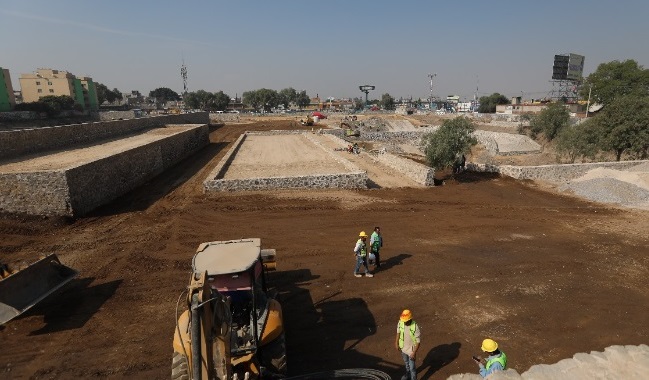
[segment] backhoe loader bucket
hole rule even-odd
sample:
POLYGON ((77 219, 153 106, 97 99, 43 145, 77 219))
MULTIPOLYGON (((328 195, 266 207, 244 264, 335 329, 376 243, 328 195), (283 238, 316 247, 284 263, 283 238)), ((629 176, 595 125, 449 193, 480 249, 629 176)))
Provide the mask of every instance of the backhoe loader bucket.
POLYGON ((46 257, 38 261, 19 271, 14 273, 0 281, 0 324, 3 324, 21 314, 57 290, 77 276, 77 271, 62 264, 55 254, 51 254, 46 257))

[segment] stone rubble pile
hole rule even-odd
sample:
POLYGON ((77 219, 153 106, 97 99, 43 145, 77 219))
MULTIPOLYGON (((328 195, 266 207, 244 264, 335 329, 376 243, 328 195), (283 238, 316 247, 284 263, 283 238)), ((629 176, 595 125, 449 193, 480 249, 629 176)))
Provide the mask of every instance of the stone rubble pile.
MULTIPOLYGON (((565 359, 551 365, 543 364, 535 365, 521 375, 514 369, 494 373, 488 376, 488 380, 558 380, 562 379, 571 380, 622 379, 649 379, 649 346, 643 344, 638 346, 628 345, 624 346, 616 345, 605 348, 604 352, 593 351, 589 354, 583 353, 574 354, 573 358, 565 359)), ((459 374, 450 376, 447 380, 481 380, 481 376, 477 374, 459 374)))

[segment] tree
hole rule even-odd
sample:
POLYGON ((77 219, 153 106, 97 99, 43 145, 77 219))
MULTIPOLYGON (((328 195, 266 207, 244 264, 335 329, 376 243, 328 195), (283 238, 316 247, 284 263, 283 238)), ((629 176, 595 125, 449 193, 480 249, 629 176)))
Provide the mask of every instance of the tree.
POLYGON ((591 118, 581 124, 565 127, 559 132, 556 139, 556 149, 559 154, 568 157, 570 163, 574 163, 577 157, 585 158, 583 157, 594 158, 599 150, 599 133, 591 118))
POLYGON ((644 159, 648 157, 649 153, 649 96, 641 97, 628 95, 615 98, 611 103, 607 105, 591 120, 599 130, 600 144, 601 149, 608 151, 612 151, 616 156, 616 160, 620 161, 623 153, 628 152, 632 157, 644 159))
POLYGON ((99 104, 101 104, 107 101, 112 104, 116 100, 121 100, 123 97, 120 91, 116 87, 112 91, 108 89, 108 87, 103 84, 99 83, 95 83, 96 93, 97 91, 97 96, 99 104))
POLYGON ((305 107, 309 106, 311 102, 310 98, 305 90, 301 90, 296 96, 296 98, 295 102, 299 108, 299 109, 303 109, 305 107))
POLYGON ((74 99, 69 96, 65 95, 56 96, 52 95, 48 95, 40 98, 38 101, 18 104, 16 105, 15 110, 20 111, 32 111, 42 113, 46 113, 50 117, 57 116, 64 110, 76 110, 76 105, 74 99))
POLYGON ((541 131, 549 141, 554 139, 560 131, 568 125, 570 120, 570 114, 564 103, 558 102, 556 103, 552 103, 545 108, 538 114, 533 116, 530 121, 532 136, 536 137, 541 131))
POLYGON ((96 92, 99 104, 103 104, 106 100, 106 93, 110 91, 106 85, 99 83, 95 83, 96 92))
POLYGON ((425 148, 425 154, 429 165, 434 168, 440 170, 452 166, 462 154, 469 153, 472 146, 477 144, 477 140, 472 134, 476 128, 473 123, 469 118, 463 117, 459 117, 454 119, 445 120, 440 128, 436 131, 425 134, 422 138, 425 148))
POLYGON ((587 99, 589 91, 591 91, 591 102, 596 102, 604 104, 610 103, 616 98, 620 96, 631 95, 641 97, 649 95, 649 69, 645 69, 634 60, 627 60, 622 62, 618 61, 614 61, 600 64, 596 70, 586 78, 584 84, 581 88, 580 94, 583 99, 587 99))
POLYGON ((213 94, 210 93, 204 90, 197 90, 199 91, 191 92, 185 94, 184 99, 185 104, 188 108, 195 109, 207 110, 212 102, 213 100, 213 94))
POLYGON ((44 96, 39 99, 39 102, 50 104, 55 108, 62 110, 73 110, 74 108, 75 102, 73 98, 69 96, 65 95, 56 96, 52 95, 44 96))
POLYGON ((257 90, 244 92, 242 96, 244 104, 248 105, 257 110, 261 109, 269 113, 271 109, 277 107, 279 104, 280 99, 277 91, 270 89, 263 88, 257 90))
POLYGON ((230 103, 230 97, 222 91, 216 93, 212 93, 202 90, 197 91, 187 93, 184 97, 185 104, 189 108, 213 111, 215 110, 224 111, 230 103))
POLYGON ((353 99, 353 104, 354 110, 361 110, 363 109, 365 104, 362 98, 359 98, 357 97, 353 99))
POLYGON ((281 90, 278 95, 279 97, 279 104, 283 105, 285 109, 288 109, 290 104, 292 103, 296 103, 296 100, 298 95, 296 90, 291 87, 289 87, 281 90))
POLYGON ((149 96, 157 99, 162 102, 171 101, 177 101, 181 99, 179 94, 169 88, 163 87, 150 91, 149 96))
POLYGON ((394 98, 387 93, 386 93, 382 95, 380 102, 381 107, 386 110, 394 110, 395 108, 395 102, 394 98))
POLYGON ((512 103, 505 96, 498 93, 493 93, 492 95, 480 97, 479 101, 480 103, 478 110, 479 113, 496 113, 496 105, 508 104, 512 103))
POLYGON ((226 94, 222 91, 217 91, 219 92, 214 93, 214 101, 213 105, 215 110, 224 111, 226 110, 231 100, 230 96, 226 94))
POLYGON ((120 91, 116 88, 114 88, 109 98, 107 98, 108 101, 112 103, 113 102, 116 100, 120 100, 120 102, 123 98, 122 92, 120 91), (112 97, 112 101, 111 99, 112 97))

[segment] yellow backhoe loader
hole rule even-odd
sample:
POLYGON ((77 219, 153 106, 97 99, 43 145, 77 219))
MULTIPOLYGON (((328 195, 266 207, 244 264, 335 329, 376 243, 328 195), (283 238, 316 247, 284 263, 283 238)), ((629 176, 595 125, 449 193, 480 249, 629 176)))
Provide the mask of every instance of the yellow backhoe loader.
POLYGON ((199 246, 192 262, 192 272, 186 298, 187 308, 178 318, 173 343, 172 380, 207 380, 256 379, 280 377, 286 374, 286 358, 282 311, 280 304, 268 290, 266 283, 266 272, 275 269, 275 249, 260 249, 260 238, 226 241, 218 241, 203 243, 199 246))

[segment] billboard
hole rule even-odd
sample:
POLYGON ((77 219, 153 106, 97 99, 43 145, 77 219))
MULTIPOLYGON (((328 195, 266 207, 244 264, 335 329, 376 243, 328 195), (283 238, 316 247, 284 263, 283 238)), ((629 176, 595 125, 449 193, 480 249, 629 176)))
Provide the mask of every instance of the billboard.
POLYGON ((581 80, 583 72, 584 62, 585 56, 571 53, 569 55, 569 61, 566 79, 571 80, 581 80))
POLYGON ((557 80, 568 80, 577 81, 582 79, 583 70, 585 57, 581 55, 570 53, 571 54, 554 55, 554 61, 552 79, 557 80))
POLYGON ((567 79, 567 74, 569 62, 569 56, 565 55, 555 55, 554 58, 553 70, 552 79, 557 80, 563 80, 567 79))

